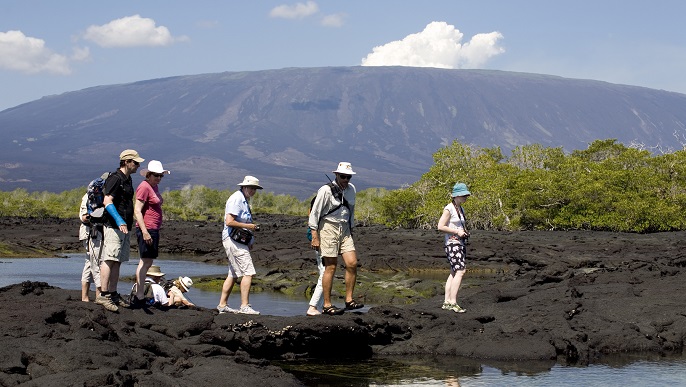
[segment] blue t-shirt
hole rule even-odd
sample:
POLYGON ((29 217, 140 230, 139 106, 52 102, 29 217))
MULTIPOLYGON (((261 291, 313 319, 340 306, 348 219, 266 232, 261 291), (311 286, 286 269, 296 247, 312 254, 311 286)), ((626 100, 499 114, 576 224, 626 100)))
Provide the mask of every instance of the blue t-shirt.
POLYGON ((231 214, 236 221, 243 223, 253 223, 251 212, 247 201, 240 189, 232 194, 226 202, 224 216, 224 227, 222 233, 222 240, 229 238, 229 234, 232 230, 232 227, 226 226, 226 215, 231 214))

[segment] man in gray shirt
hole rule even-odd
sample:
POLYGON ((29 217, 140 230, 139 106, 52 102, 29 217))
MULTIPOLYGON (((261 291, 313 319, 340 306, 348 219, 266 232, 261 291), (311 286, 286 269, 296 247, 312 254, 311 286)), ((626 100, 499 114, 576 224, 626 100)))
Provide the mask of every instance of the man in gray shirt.
POLYGON ((323 307, 323 314, 335 315, 344 313, 344 309, 338 308, 331 303, 331 294, 333 279, 337 264, 338 254, 342 256, 346 266, 345 281, 346 286, 345 309, 351 310, 362 308, 364 305, 354 301, 353 296, 357 272, 357 258, 352 233, 354 225, 354 212, 356 189, 349 181, 355 173, 349 162, 340 162, 334 172, 336 181, 321 187, 318 191, 311 210, 308 223, 312 236, 311 247, 320 252, 325 268, 322 280, 324 302, 323 307))

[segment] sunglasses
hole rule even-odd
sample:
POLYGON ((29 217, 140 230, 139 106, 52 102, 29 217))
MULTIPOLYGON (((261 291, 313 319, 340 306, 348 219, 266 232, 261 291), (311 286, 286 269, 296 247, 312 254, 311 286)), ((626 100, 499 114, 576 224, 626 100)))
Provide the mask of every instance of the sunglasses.
POLYGON ((350 180, 352 176, 353 175, 339 174, 338 177, 344 180, 350 180))
POLYGON ((140 163, 134 160, 130 160, 134 165, 139 166, 140 166, 140 163))
POLYGON ((160 178, 164 177, 164 174, 162 173, 152 173, 151 175, 155 177, 160 178))

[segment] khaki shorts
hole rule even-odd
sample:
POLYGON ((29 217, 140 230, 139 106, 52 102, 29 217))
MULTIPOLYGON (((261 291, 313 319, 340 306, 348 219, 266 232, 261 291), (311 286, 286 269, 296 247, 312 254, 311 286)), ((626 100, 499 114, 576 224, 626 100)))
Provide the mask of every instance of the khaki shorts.
POLYGON ((95 283, 96 287, 100 288, 100 263, 98 254, 100 250, 100 245, 102 238, 102 234, 98 232, 97 238, 84 240, 83 242, 87 252, 87 256, 82 274, 82 282, 87 283, 95 283))
POLYGON ((355 247, 348 223, 333 223, 324 221, 319 231, 320 247, 320 253, 322 257, 338 257, 338 255, 351 251, 355 251, 355 247))
POLYGON ((229 268, 228 275, 234 278, 241 277, 247 275, 251 276, 256 274, 255 270, 248 246, 234 241, 230 238, 228 238, 222 241, 229 261, 229 268))
POLYGON ((122 263, 129 261, 130 249, 130 238, 131 232, 124 234, 120 230, 105 226, 104 229, 104 246, 101 257, 101 261, 113 261, 122 263))

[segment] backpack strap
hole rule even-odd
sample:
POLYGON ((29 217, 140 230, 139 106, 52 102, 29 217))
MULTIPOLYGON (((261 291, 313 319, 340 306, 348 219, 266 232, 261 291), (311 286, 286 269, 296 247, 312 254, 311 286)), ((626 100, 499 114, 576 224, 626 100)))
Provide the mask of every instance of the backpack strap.
MULTIPOLYGON (((343 195, 342 191, 333 183, 327 183, 327 184, 331 190, 332 196, 339 200, 340 204, 329 211, 325 214, 320 216, 319 220, 329 215, 344 206, 350 210, 349 203, 343 195), (337 196, 334 192, 335 189, 341 194, 337 196)), ((352 213, 349 213, 349 222, 351 217, 352 213)))

